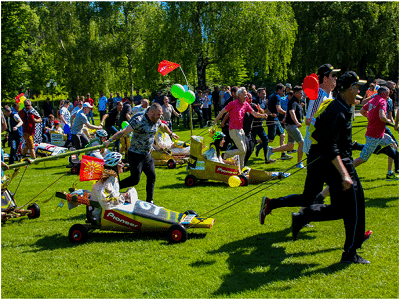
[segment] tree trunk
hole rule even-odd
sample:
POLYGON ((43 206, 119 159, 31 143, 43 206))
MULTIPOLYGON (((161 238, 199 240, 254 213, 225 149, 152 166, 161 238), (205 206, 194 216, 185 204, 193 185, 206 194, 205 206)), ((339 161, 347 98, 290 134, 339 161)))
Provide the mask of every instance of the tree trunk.
POLYGON ((206 69, 207 65, 204 59, 202 51, 198 56, 197 61, 197 71, 198 85, 202 90, 206 89, 206 69))

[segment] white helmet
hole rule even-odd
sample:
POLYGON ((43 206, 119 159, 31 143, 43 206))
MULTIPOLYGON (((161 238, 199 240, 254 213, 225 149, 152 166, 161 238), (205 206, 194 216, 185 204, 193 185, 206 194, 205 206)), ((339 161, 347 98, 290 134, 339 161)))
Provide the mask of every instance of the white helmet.
POLYGON ((122 155, 120 153, 116 152, 109 152, 104 158, 104 165, 106 166, 113 167, 117 166, 120 160, 122 159, 122 155))
POLYGON ((105 129, 101 129, 96 131, 96 136, 100 138, 105 137, 109 136, 108 135, 107 131, 103 130, 105 129))

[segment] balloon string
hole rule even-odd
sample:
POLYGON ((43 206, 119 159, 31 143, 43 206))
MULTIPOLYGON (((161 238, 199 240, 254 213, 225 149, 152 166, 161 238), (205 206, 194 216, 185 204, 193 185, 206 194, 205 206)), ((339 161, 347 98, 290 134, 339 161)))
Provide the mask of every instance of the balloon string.
POLYGON ((184 72, 183 71, 183 70, 180 65, 179 67, 181 70, 184 76, 188 87, 189 87, 188 81, 184 72))

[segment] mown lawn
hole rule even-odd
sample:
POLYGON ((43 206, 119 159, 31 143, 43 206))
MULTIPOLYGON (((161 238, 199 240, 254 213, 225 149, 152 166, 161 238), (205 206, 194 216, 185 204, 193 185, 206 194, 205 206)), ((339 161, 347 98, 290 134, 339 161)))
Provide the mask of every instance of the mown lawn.
MULTIPOLYGON (((85 222, 85 210, 83 206, 70 210, 65 206, 57 209, 57 198, 42 204, 58 190, 66 190, 78 181, 78 176, 67 174, 34 200, 41 208, 41 217, 31 220, 24 218, 8 221, 1 229, 1 298, 399 298, 399 181, 386 181, 387 156, 375 155, 368 162, 357 169, 365 191, 366 211, 366 229, 373 230, 373 236, 363 247, 361 255, 371 261, 371 265, 345 265, 339 263, 345 236, 343 221, 335 221, 314 223, 314 227, 301 230, 298 241, 291 241, 291 214, 298 208, 285 208, 274 210, 263 227, 259 224, 258 217, 262 195, 273 197, 302 192, 306 170, 301 171, 275 184, 231 188, 224 183, 204 182, 193 188, 185 188, 186 164, 171 170, 164 167, 157 167, 155 204, 180 212, 193 208, 201 216, 207 216, 207 212, 237 197, 236 204, 214 215, 216 221, 213 229, 189 229, 189 240, 180 244, 169 244, 164 234, 123 233, 94 231, 90 233, 88 243, 75 246, 68 241, 68 231, 73 224, 85 222), (257 191, 256 195, 247 197, 257 191)), ((17 203, 20 207, 28 202, 67 171, 67 158, 56 161, 30 166, 21 180, 23 169, 9 188, 13 193, 19 184, 16 195, 17 203)), ((294 161, 279 161, 270 165, 263 164, 263 159, 253 154, 248 165, 253 168, 272 171, 282 171, 294 165, 294 161)), ((366 119, 357 117, 354 127, 355 139, 364 144, 366 119)), ((137 188, 139 199, 145 199, 145 174, 137 188)), ((177 129, 176 133, 185 141, 189 140, 190 132, 177 129)), ((195 134, 205 134, 207 144, 210 140, 206 130, 195 128, 195 134)), ((77 183, 79 188, 90 189, 92 182, 77 183)), ((355 151, 352 156, 357 157, 359 152, 355 151)), ((278 145, 277 139, 272 145, 278 145)), ((128 175, 122 174, 121 179, 128 175)))

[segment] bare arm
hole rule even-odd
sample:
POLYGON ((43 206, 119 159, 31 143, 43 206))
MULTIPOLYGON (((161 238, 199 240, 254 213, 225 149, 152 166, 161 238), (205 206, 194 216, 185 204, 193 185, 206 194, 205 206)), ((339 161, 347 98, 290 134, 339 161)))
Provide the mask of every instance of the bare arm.
POLYGON ((221 118, 223 114, 227 112, 227 111, 224 107, 224 109, 220 111, 220 112, 214 120, 213 122, 214 126, 220 118, 221 118))
POLYGON ((180 137, 178 136, 174 133, 171 132, 169 128, 166 124, 162 123, 161 127, 162 131, 166 133, 172 137, 172 138, 177 139, 180 137))
POLYGON ((289 113, 292 119, 295 123, 298 129, 299 128, 303 125, 297 120, 297 118, 294 110, 289 110, 289 113))
POLYGON ((277 112, 284 115, 285 113, 286 115, 286 111, 282 109, 280 105, 276 105, 277 112))
POLYGON ((102 126, 97 126, 93 125, 88 122, 84 125, 90 129, 94 129, 98 130, 102 129, 102 126))
POLYGON ((391 121, 387 118, 385 113, 383 109, 380 109, 379 112, 379 116, 381 121, 389 125, 394 126, 394 124, 390 122, 391 121))
POLYGON ((117 132, 108 140, 103 143, 105 145, 106 149, 110 143, 119 139, 126 134, 128 134, 133 130, 131 126, 126 126, 124 129, 117 132))
POLYGON ((255 118, 262 118, 266 119, 268 117, 267 114, 262 114, 253 110, 251 113, 255 118))

